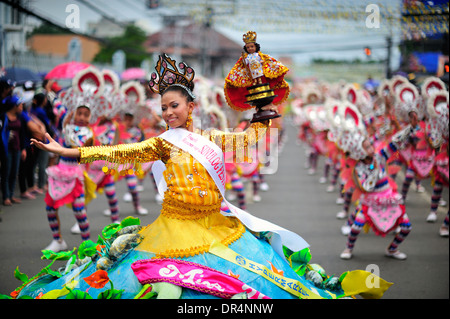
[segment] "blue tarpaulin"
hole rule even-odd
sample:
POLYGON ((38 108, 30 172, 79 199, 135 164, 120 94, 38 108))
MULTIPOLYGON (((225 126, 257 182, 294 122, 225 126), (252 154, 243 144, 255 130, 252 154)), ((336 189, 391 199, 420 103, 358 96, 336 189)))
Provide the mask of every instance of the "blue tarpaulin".
POLYGON ((442 54, 439 52, 414 52, 413 54, 416 56, 422 66, 423 65, 425 68, 427 73, 436 73, 438 70, 438 66, 439 56, 442 54))

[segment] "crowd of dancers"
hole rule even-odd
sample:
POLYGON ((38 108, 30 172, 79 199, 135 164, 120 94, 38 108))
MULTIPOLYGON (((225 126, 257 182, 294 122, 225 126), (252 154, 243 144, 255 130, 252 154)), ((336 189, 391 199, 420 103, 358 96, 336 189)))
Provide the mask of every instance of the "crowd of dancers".
MULTIPOLYGON (((378 235, 385 236, 389 231, 397 234, 386 250, 387 255, 401 260, 407 256, 397 249, 412 229, 406 210, 405 202, 411 183, 419 193, 425 191, 422 183, 431 182, 433 186, 428 222, 437 222, 437 207, 448 205, 442 197, 443 188, 448 186, 448 88, 439 78, 429 77, 418 87, 401 75, 382 81, 378 87, 360 87, 354 84, 297 83, 293 86, 289 103, 299 130, 298 138, 306 146, 307 158, 305 166, 309 174, 317 174, 318 160, 323 157, 325 167, 319 183, 328 183, 327 192, 338 192, 336 203, 344 206, 335 217, 346 221, 340 231, 348 237, 346 248, 340 256, 344 259, 351 258, 354 245, 362 228, 371 226, 378 235), (401 187, 397 189, 398 173, 405 170, 401 187)), ((77 221, 70 230, 86 240, 90 238, 87 206, 99 194, 105 193, 108 205, 103 214, 110 217, 112 224, 121 222, 115 183, 125 181, 128 189, 122 200, 132 203, 136 215, 146 215, 149 211, 140 205, 140 197, 145 177, 149 176, 155 188, 154 197, 159 204, 162 200, 151 172, 152 163, 146 163, 137 171, 121 164, 108 168, 103 161, 96 161, 88 165, 79 165, 75 158, 56 157, 29 144, 31 137, 45 140, 45 132, 68 148, 93 145, 110 145, 139 142, 162 133, 166 129, 161 117, 158 97, 136 80, 121 84, 115 73, 91 67, 77 74, 69 88, 62 89, 53 81, 45 81, 42 90, 18 89, 6 82, 2 84, 2 115, 19 125, 2 125, 2 136, 15 136, 8 141, 2 139, 2 182, 3 204, 8 206, 20 203, 20 199, 14 196, 15 180, 19 180, 22 200, 31 200, 41 193, 45 196, 45 206, 53 240, 45 249, 56 251, 68 249, 62 238, 57 210, 65 204, 72 208, 77 221), (35 184, 36 167, 39 177, 35 184)), ((248 157, 253 159, 236 162, 235 153, 225 153, 227 176, 227 198, 237 202, 240 209, 246 209, 248 203, 261 201, 261 192, 270 189, 260 169, 269 163, 258 160, 269 154, 274 145, 279 151, 284 141, 283 120, 275 119, 271 126, 277 128, 276 134, 267 134, 263 147, 253 148, 248 157)), ((222 107, 226 103, 221 88, 205 78, 198 77, 196 89, 199 99, 192 118, 198 127, 213 127, 225 130, 231 127, 244 131, 250 124, 251 112, 238 112, 222 107)), ((440 236, 448 236, 448 213, 439 230, 440 236)), ((227 211, 225 203, 221 209, 227 211)))
MULTIPOLYGON (((328 183, 327 192, 338 191, 337 204, 343 205, 343 210, 338 212, 336 218, 346 220, 340 231, 348 237, 346 247, 339 257, 343 259, 351 259, 354 245, 362 229, 370 226, 377 235, 383 236, 394 231, 395 237, 386 250, 385 255, 404 261, 408 257, 397 248, 411 231, 412 227, 407 214, 406 198, 411 184, 415 184, 418 192, 424 192, 423 183, 431 183, 433 191, 430 200, 430 208, 426 221, 432 223, 437 221, 437 210, 439 206, 447 206, 446 201, 442 197, 443 188, 448 187, 449 151, 448 137, 449 113, 449 95, 447 86, 437 77, 428 77, 419 84, 413 84, 405 77, 397 75, 381 82, 377 88, 372 85, 362 86, 343 82, 331 84, 301 83, 294 87, 295 98, 292 102, 292 109, 295 115, 295 122, 299 129, 298 139, 306 148, 307 159, 305 167, 310 175, 317 174, 318 160, 323 157, 324 170, 318 182, 328 183), (403 182, 400 178, 399 172, 404 172, 403 182)), ((448 212, 439 229, 440 236, 449 237, 449 216, 448 212)))

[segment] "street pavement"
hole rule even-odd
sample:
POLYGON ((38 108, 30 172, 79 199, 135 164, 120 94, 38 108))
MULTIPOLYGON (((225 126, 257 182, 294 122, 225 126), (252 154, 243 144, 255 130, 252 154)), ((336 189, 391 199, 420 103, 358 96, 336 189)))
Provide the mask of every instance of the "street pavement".
MULTIPOLYGON (((343 260, 338 257, 345 247, 346 237, 341 234, 340 229, 344 222, 335 218, 337 213, 343 207, 336 204, 338 192, 326 193, 327 184, 320 184, 318 179, 322 176, 324 159, 320 158, 316 175, 309 175, 305 165, 305 148, 297 143, 297 129, 290 124, 286 124, 287 141, 279 157, 278 168, 275 174, 264 176, 270 187, 268 191, 259 193, 263 199, 259 202, 249 202, 247 209, 253 215, 265 219, 297 233, 309 243, 312 256, 311 262, 321 265, 329 275, 339 275, 345 271, 359 269, 371 271, 393 284, 385 294, 383 299, 449 299, 449 239, 438 236, 438 231, 449 207, 440 207, 438 211, 438 219, 436 223, 426 223, 426 218, 430 209, 431 188, 429 179, 423 182, 427 193, 417 193, 412 185, 406 202, 407 212, 412 224, 412 231, 399 248, 409 256, 405 261, 395 260, 384 256, 385 249, 394 237, 393 233, 383 237, 377 237, 371 230, 367 233, 361 232, 354 249, 354 257, 349 260, 343 260)), ((0 237, 0 294, 8 294, 22 284, 13 275, 16 267, 31 278, 49 263, 45 260, 41 260, 41 250, 49 244, 52 238, 46 215, 43 195, 34 200, 23 200, 21 204, 1 208, 0 237)), ((154 199, 156 193, 149 178, 145 178, 144 191, 140 193, 142 207, 149 209, 149 215, 135 215, 132 204, 122 201, 127 186, 124 180, 117 182, 117 188, 121 218, 128 216, 139 217, 143 226, 157 219, 161 207, 154 199)), ((101 213, 107 206, 106 196, 100 193, 87 209, 91 233, 91 240, 96 241, 101 231, 111 220, 101 213)), ((64 206, 60 211, 62 235, 70 248, 77 247, 81 242, 81 237, 70 233, 70 229, 76 222, 71 210, 64 206)), ((444 200, 449 201, 449 193, 447 187, 443 194, 444 200)), ((57 262, 53 268, 64 266, 64 262, 57 262)), ((400 175, 397 182, 403 182, 400 175)))

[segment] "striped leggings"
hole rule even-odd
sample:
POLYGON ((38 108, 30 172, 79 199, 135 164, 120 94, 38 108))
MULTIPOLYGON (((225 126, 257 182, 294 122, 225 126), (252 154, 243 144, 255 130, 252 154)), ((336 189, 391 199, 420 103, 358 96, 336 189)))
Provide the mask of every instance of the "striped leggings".
POLYGON ((446 216, 443 222, 442 226, 447 227, 448 229, 449 225, 449 211, 448 211, 446 216))
MULTIPOLYGON (((81 236, 83 240, 87 240, 90 238, 89 223, 85 207, 85 201, 84 194, 75 199, 71 206, 78 224, 81 231, 81 236)), ((56 240, 61 240, 60 223, 58 213, 58 209, 50 206, 46 206, 47 216, 52 233, 53 238, 56 240)))
POLYGON ((111 216, 111 220, 113 223, 119 220, 119 213, 118 202, 116 194, 115 182, 111 177, 111 180, 106 183, 104 187, 104 191, 106 196, 108 200, 108 204, 110 208, 111 216))
POLYGON ((440 182, 436 180, 434 184, 433 191, 431 198, 431 212, 437 212, 437 211, 439 204, 440 201, 442 197, 443 188, 443 184, 440 182))
MULTIPOLYGON (((352 250, 353 249, 358 236, 366 223, 366 218, 364 214, 360 208, 358 208, 356 214, 353 224, 351 226, 351 231, 348 237, 347 244, 347 248, 352 250)), ((411 230, 411 224, 408 217, 406 213, 403 216, 403 221, 399 224, 400 230, 396 235, 391 243, 388 248, 389 251, 396 251, 398 247, 404 240, 407 237, 411 230)))
POLYGON ((337 183, 340 172, 340 165, 338 164, 333 164, 333 170, 330 182, 330 186, 331 185, 335 186, 337 183))
POLYGON ((415 178, 416 186, 418 186, 421 184, 421 180, 417 178, 416 179, 416 174, 412 168, 408 167, 406 170, 405 175, 405 179, 403 183, 401 193, 403 200, 407 200, 406 199, 411 183, 415 178))
POLYGON ((233 190, 237 193, 238 199, 238 206, 245 211, 246 207, 245 190, 244 185, 241 178, 238 173, 233 173, 231 176, 231 185, 233 190))
POLYGON ((139 194, 137 188, 138 182, 138 178, 134 175, 126 175, 125 177, 128 188, 129 193, 132 195, 132 199, 134 208, 137 209, 140 205, 139 194))

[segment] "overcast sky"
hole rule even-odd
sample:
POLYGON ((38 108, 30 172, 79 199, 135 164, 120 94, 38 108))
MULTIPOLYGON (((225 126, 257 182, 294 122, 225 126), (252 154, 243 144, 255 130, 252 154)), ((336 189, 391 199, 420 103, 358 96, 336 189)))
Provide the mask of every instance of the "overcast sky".
MULTIPOLYGON (((384 47, 386 42, 386 35, 377 33, 375 29, 372 34, 367 32, 360 34, 354 32, 350 34, 298 33, 284 32, 260 32, 256 29, 258 33, 258 42, 264 47, 264 52, 276 56, 294 52, 293 58, 298 62, 308 62, 312 58, 337 59, 364 59, 363 46, 372 45, 373 59, 385 59, 387 51, 384 47), (346 50, 341 46, 344 42, 353 49, 346 50)), ((158 14, 167 10, 149 10, 144 7, 145 0, 97 0, 92 2, 95 6, 115 19, 119 21, 141 20, 141 26, 146 28, 150 32, 156 32, 160 27, 158 14)), ((70 5, 76 5, 80 12, 80 28, 73 31, 88 32, 87 23, 101 20, 101 15, 79 1, 75 0, 32 0, 30 4, 33 11, 61 25, 65 25, 67 17, 72 13, 70 5)), ((242 44, 242 34, 252 28, 251 24, 247 30, 238 30, 228 27, 214 26, 220 31, 238 43, 242 44)), ((391 65, 395 68, 398 62, 399 56, 398 50, 394 47, 391 65)), ((388 0, 371 1, 370 2, 383 4, 388 0)), ((398 35, 394 33, 394 44, 398 42, 398 35)), ((401 0, 393 0, 390 2, 398 2, 401 0)), ((342 0, 347 3, 352 0, 342 0)))

